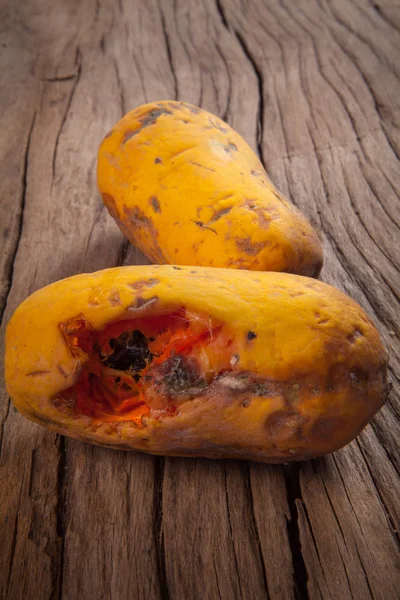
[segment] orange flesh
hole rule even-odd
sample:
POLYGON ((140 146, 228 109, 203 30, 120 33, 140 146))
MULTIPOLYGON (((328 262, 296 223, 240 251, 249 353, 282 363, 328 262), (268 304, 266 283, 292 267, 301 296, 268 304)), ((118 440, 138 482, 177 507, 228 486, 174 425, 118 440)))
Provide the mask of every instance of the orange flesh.
POLYGON ((74 386, 59 394, 58 399, 72 405, 75 415, 85 415, 91 417, 94 423, 126 421, 133 421, 137 426, 142 426, 142 417, 151 413, 156 417, 159 413, 174 415, 183 401, 207 394, 207 387, 217 375, 233 368, 235 353, 234 337, 226 326, 209 318, 190 313, 183 308, 173 313, 134 320, 118 321, 99 331, 93 330, 83 318, 64 323, 60 327, 72 353, 77 356, 83 353, 89 356, 74 386), (132 364, 127 367, 126 359, 123 367, 106 363, 114 357, 123 335, 128 336, 139 336, 141 341, 145 340, 144 356, 139 357, 140 368, 132 364))

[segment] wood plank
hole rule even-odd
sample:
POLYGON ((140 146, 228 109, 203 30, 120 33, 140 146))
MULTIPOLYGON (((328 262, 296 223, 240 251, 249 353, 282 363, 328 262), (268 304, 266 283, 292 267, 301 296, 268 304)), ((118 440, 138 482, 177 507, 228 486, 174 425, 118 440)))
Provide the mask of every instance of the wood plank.
POLYGON ((104 450, 63 439, 24 420, 9 404, 3 387, 1 392, 0 501, 0 598, 23 599, 34 589, 37 598, 147 598, 151 599, 284 598, 397 598, 400 581, 398 538, 400 483, 399 443, 400 435, 400 349, 398 337, 400 191, 399 80, 399 11, 390 0, 320 0, 240 2, 236 0, 117 2, 95 0, 15 3, 3 0, 0 65, 0 234, 4 242, 0 263, 0 295, 1 333, 17 304, 36 288, 71 274, 121 264, 143 264, 147 259, 127 244, 99 201, 95 183, 96 150, 103 135, 124 112, 144 102, 164 98, 177 98, 203 106, 228 120, 260 154, 274 182, 301 208, 321 234, 325 255, 323 278, 353 296, 373 317, 390 352, 393 389, 387 404, 352 445, 330 457, 287 467, 216 461, 157 458, 104 450))

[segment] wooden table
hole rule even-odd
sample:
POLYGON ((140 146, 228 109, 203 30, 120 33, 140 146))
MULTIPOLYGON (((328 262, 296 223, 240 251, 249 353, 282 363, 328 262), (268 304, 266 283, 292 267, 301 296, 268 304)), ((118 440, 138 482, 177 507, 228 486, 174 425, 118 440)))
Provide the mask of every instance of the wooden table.
POLYGON ((100 202, 95 176, 97 146, 105 133, 128 110, 146 101, 178 98, 204 107, 227 119, 260 154, 273 181, 307 215, 320 234, 326 255, 322 278, 346 291, 366 309, 378 326, 391 357, 390 375, 393 386, 388 402, 357 440, 335 455, 301 464, 268 466, 230 461, 160 458, 98 448, 62 438, 23 419, 10 404, 3 388, 1 402, 0 597, 10 599, 118 600, 345 599, 399 599, 400 435, 399 334, 400 44, 400 3, 395 0, 164 0, 3 0, 0 15, 0 196, 0 257, 2 333, 16 305, 35 289, 68 275, 117 265, 147 262, 128 244, 100 202))

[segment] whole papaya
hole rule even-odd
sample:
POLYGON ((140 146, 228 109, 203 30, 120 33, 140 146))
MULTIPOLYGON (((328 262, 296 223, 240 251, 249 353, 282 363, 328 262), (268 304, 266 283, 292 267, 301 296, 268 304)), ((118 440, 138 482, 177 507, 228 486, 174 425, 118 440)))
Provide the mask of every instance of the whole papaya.
POLYGON ((387 357, 374 325, 356 303, 333 287, 311 279, 288 274, 241 272, 229 269, 158 266, 116 268, 67 278, 34 293, 17 308, 8 326, 6 337, 6 385, 13 402, 23 415, 55 431, 77 439, 113 447, 167 455, 246 458, 270 463, 314 457, 336 450, 354 438, 385 401, 387 357))
POLYGON ((98 185, 104 202, 126 237, 154 262, 161 264, 178 264, 289 272, 309 276, 317 276, 322 266, 322 250, 317 235, 303 215, 277 191, 269 179, 260 161, 242 137, 223 121, 206 111, 182 102, 163 101, 144 105, 129 113, 117 123, 104 139, 98 153, 98 185))

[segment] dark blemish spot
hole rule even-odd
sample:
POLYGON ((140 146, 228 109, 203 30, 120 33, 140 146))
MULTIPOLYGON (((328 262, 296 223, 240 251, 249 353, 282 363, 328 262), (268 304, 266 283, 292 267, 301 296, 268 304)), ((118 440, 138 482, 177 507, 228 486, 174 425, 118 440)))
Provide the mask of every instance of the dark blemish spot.
POLYGON ((171 115, 172 111, 168 109, 163 107, 164 108, 153 109, 148 112, 145 116, 140 119, 142 126, 141 128, 143 128, 153 124, 157 121, 158 117, 162 116, 163 115, 171 115))
POLYGON ((258 242, 252 242, 251 238, 249 237, 243 239, 239 238, 236 238, 235 241, 237 247, 240 251, 245 253, 250 256, 255 256, 261 252, 266 246, 266 242, 262 241, 258 242))
POLYGON ((194 270, 191 270, 190 273, 195 274, 198 272, 194 270))
POLYGON ((231 206, 229 207, 223 208, 216 211, 213 217, 207 222, 207 226, 217 221, 222 217, 230 212, 233 208, 233 206, 231 206))
POLYGON ((172 266, 173 269, 178 270, 182 270, 182 268, 177 266, 172 266))
POLYGON ((166 108, 159 108, 157 109, 152 109, 145 115, 139 119, 141 124, 136 130, 132 131, 127 131, 124 135, 122 142, 124 144, 132 137, 139 133, 142 129, 151 125, 155 124, 158 118, 162 115, 171 115, 172 111, 166 108))
POLYGON ((323 319, 322 319, 317 323, 318 325, 325 324, 329 322, 329 319, 327 318, 323 319))
POLYGON ((321 316, 319 312, 316 311, 314 314, 315 314, 315 316, 317 319, 321 316))
POLYGON ((140 129, 133 131, 129 131, 125 132, 124 137, 123 135, 122 143, 124 144, 130 139, 137 134, 140 130, 140 129))
POLYGON ((116 383, 120 383, 121 381, 121 377, 117 376, 115 379, 115 381, 116 383))
POLYGON ((362 337, 363 334, 362 333, 358 328, 356 328, 353 333, 348 335, 347 338, 351 344, 355 342, 357 338, 362 337))
POLYGON ((282 386, 278 385, 273 381, 256 381, 252 386, 250 390, 253 395, 261 397, 273 397, 282 395, 282 386))
POLYGON ((141 297, 137 298, 136 301, 127 308, 128 311, 133 311, 145 309, 154 304, 158 301, 158 297, 154 297, 147 299, 145 299, 141 297))
POLYGON ((109 299, 109 303, 113 306, 119 306, 121 305, 121 301, 120 296, 118 292, 113 292, 115 293, 110 294, 109 299))
POLYGON ((150 203, 154 211, 158 213, 161 213, 161 210, 160 203, 157 197, 156 196, 152 196, 149 200, 150 203))
POLYGON ((51 372, 52 371, 38 370, 37 371, 33 371, 26 374, 26 376, 32 377, 36 376, 40 376, 50 374, 51 372))
POLYGON ((142 289, 145 287, 152 287, 158 284, 159 280, 155 278, 148 278, 150 279, 141 280, 131 284, 128 286, 136 290, 142 289))
POLYGON ((235 143, 229 142, 224 148, 226 152, 230 152, 233 151, 237 152, 238 150, 238 149, 235 143))
POLYGON ((200 221, 190 220, 199 227, 203 229, 209 230, 218 235, 216 231, 213 229, 207 226, 201 221, 200 221))
POLYGON ((257 334, 252 331, 248 331, 247 335, 247 339, 250 340, 252 340, 256 338, 257 336, 257 334))
MULTIPOLYGON (((148 340, 141 331, 136 330, 122 333, 118 338, 114 338, 109 342, 113 352, 101 361, 107 366, 114 369, 128 371, 135 373, 134 378, 137 376, 136 380, 140 379, 138 372, 144 369, 152 360, 153 356, 148 347, 148 340)), ((123 382, 122 388, 127 391, 131 391, 131 387, 123 382)))
POLYGON ((358 384, 359 382, 360 384, 361 380, 357 373, 353 372, 350 372, 350 377, 352 380, 353 381, 358 384))
POLYGON ((229 130, 230 129, 226 126, 224 126, 223 122, 215 121, 213 118, 209 118, 209 121, 212 126, 213 127, 217 129, 223 133, 227 133, 229 130))
POLYGON ((172 356, 159 366, 158 371, 161 376, 159 381, 168 395, 192 395, 198 395, 207 385, 206 381, 199 371, 196 361, 188 357, 181 355, 172 356))
POLYGON ((209 171, 214 172, 215 172, 215 169, 210 168, 200 164, 194 161, 189 161, 190 164, 197 166, 209 171))
POLYGON ((156 157, 154 161, 156 165, 157 164, 158 164, 162 163, 162 159, 158 157, 156 157))
POLYGON ((247 399, 243 401, 242 406, 246 408, 247 407, 251 405, 251 399, 247 399))

